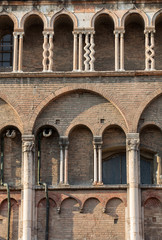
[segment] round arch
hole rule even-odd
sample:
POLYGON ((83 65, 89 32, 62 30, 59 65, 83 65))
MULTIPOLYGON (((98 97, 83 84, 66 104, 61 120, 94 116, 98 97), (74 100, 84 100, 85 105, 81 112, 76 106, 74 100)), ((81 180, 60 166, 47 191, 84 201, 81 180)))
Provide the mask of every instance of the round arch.
POLYGON ((125 28, 123 27, 125 27, 125 23, 128 16, 132 14, 137 14, 141 16, 144 22, 144 26, 145 28, 149 26, 149 20, 147 14, 146 16, 146 12, 145 14, 142 10, 130 10, 128 11, 122 16, 121 21, 121 27, 125 28))
POLYGON ((161 128, 160 124, 153 122, 145 122, 145 124, 144 122, 138 130, 139 133, 143 131, 143 129, 149 126, 152 126, 157 127, 162 133, 162 126, 161 128))
POLYGON ((32 116, 31 117, 29 122, 28 125, 30 129, 33 129, 33 127, 38 116, 47 105, 52 101, 65 94, 75 91, 79 90, 92 92, 93 93, 98 94, 102 97, 106 99, 112 103, 118 110, 122 116, 125 122, 127 128, 128 130, 128 123, 126 118, 124 114, 123 108, 119 101, 118 101, 116 97, 115 99, 111 93, 108 96, 107 91, 106 91, 101 88, 94 86, 90 86, 86 84, 84 85, 70 86, 64 87, 58 90, 54 93, 52 93, 41 102, 36 108, 32 116))
POLYGON ((117 15, 115 13, 104 8, 102 8, 102 9, 95 13, 93 17, 92 18, 90 23, 92 28, 96 27, 95 26, 95 22, 97 17, 103 14, 109 15, 112 19, 114 23, 114 29, 118 27, 119 25, 119 21, 117 15))
POLYGON ((89 129, 93 136, 94 136, 94 132, 95 132, 94 128, 87 122, 76 122, 78 123, 74 122, 76 123, 71 124, 67 129, 65 133, 65 136, 69 137, 70 133, 76 128, 80 126, 84 126, 89 129))
POLYGON ((126 135, 128 133, 128 129, 123 125, 120 125, 115 122, 114 123, 112 122, 113 123, 108 123, 104 124, 100 130, 99 135, 102 136, 103 136, 104 133, 106 129, 113 127, 119 127, 122 131, 123 129, 123 131, 126 135))
POLYGON ((0 17, 3 16, 7 16, 13 21, 14 25, 14 30, 18 29, 19 24, 18 21, 17 17, 12 13, 2 12, 1 14, 0 12, 0 17))
POLYGON ((126 204, 125 200, 121 197, 111 197, 113 198, 109 198, 106 203, 105 206, 106 208, 108 204, 108 203, 113 200, 120 200, 122 204, 123 203, 125 207, 126 205, 126 204))
POLYGON ((78 26, 78 21, 76 16, 72 13, 68 11, 64 8, 62 9, 58 12, 53 15, 50 21, 50 28, 53 29, 55 21, 56 21, 58 17, 62 15, 66 15, 70 17, 73 23, 73 29, 77 28, 78 26))
POLYGON ((148 105, 154 100, 161 95, 162 95, 162 89, 160 88, 157 89, 146 97, 142 103, 141 103, 136 112, 136 116, 134 118, 132 128, 133 126, 133 131, 137 132, 139 120, 142 114, 148 105))
POLYGON ((35 15, 41 18, 42 21, 44 26, 44 29, 48 28, 48 22, 46 16, 42 13, 38 11, 34 10, 32 11, 27 13, 21 18, 20 23, 20 28, 24 30, 24 26, 26 21, 28 18, 29 17, 33 15, 35 15))
POLYGON ((61 132, 58 126, 56 126, 50 125, 47 121, 47 124, 45 121, 45 123, 37 125, 33 130, 34 135, 36 136, 38 133, 40 129, 45 128, 47 127, 52 128, 57 132, 59 136, 61 136, 61 132))
POLYGON ((10 128, 16 128, 22 135, 23 131, 22 126, 18 125, 13 125, 13 123, 8 121, 9 122, 7 122, 4 124, 0 125, 0 133, 2 133, 5 129, 10 128))

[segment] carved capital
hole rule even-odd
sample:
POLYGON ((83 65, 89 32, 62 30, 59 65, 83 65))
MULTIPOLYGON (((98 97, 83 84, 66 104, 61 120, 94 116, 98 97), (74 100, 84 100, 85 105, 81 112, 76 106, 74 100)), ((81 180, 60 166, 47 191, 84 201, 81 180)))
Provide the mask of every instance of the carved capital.
POLYGON ((126 142, 128 151, 135 150, 133 151, 138 151, 140 141, 139 138, 139 133, 128 133, 127 136, 126 142))
POLYGON ((34 148, 34 142, 32 141, 26 141, 24 142, 23 143, 23 152, 32 152, 34 148))

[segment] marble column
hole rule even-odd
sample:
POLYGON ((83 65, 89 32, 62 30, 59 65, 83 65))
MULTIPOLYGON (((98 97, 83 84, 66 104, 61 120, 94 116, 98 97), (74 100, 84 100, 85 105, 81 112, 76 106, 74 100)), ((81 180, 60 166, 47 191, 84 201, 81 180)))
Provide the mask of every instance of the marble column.
POLYGON ((114 31, 115 39, 115 71, 119 71, 119 32, 118 31, 114 31))
POLYGON ((23 38, 24 32, 20 32, 22 33, 19 33, 19 58, 18 71, 21 72, 22 72, 22 68, 23 56, 23 38))
POLYGON ((129 188, 129 209, 130 229, 130 240, 140 240, 139 231, 139 212, 140 208, 139 199, 139 172, 138 158, 139 138, 139 134, 137 133, 130 133, 128 134, 127 135, 127 141, 128 161, 128 168, 129 174, 128 172, 129 188))
POLYGON ((13 72, 17 72, 18 68, 18 37, 19 33, 18 32, 14 32, 13 34, 14 38, 14 44, 13 59, 13 72))
POLYGON ((22 136, 23 148, 23 193, 23 240, 31 240, 32 238, 32 212, 33 198, 32 194, 33 186, 33 180, 32 182, 33 176, 33 156, 34 140, 34 136, 32 135, 24 135, 22 136))
POLYGON ((77 52, 78 38, 78 34, 75 32, 73 32, 74 41, 73 42, 73 71, 77 71, 77 65, 78 67, 77 60, 77 52))

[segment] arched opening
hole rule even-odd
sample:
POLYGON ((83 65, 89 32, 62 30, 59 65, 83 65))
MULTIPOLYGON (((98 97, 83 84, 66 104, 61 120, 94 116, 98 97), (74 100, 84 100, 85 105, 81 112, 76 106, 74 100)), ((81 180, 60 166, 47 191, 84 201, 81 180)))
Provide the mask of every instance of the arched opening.
MULTIPOLYGON (((11 207, 10 224, 10 233, 9 235, 11 240, 17 240, 18 238, 18 230, 19 223, 18 225, 19 217, 19 207, 16 201, 16 200, 11 198, 11 207)), ((1 222, 0 233, 0 239, 4 240, 7 239, 8 220, 8 202, 6 198, 1 204, 0 209, 0 218, 1 222)))
POLYGON ((71 18, 67 15, 65 14, 63 14, 59 16, 54 23, 54 51, 53 62, 54 60, 53 69, 55 71, 72 71, 73 69, 73 37, 72 33, 73 29, 73 22, 71 18))
POLYGON ((162 134, 161 130, 157 127, 153 125, 149 125, 142 129, 142 130, 140 134, 140 155, 141 153, 140 160, 140 178, 141 184, 161 184, 162 166, 161 160, 162 152, 162 134))
POLYGON ((43 33, 42 35, 43 27, 43 22, 41 18, 39 16, 35 15, 30 15, 26 20, 24 26, 24 31, 25 33, 24 38, 23 57, 23 71, 26 72, 33 72, 42 71, 42 64, 43 56, 42 58, 43 48, 43 33))
POLYGON ((144 28, 144 21, 142 17, 138 14, 136 13, 132 13, 126 17, 125 24, 125 29, 124 54, 125 70, 144 70, 145 68, 145 47, 144 28))
POLYGON ((144 205, 144 239, 149 239, 147 240, 154 239, 160 239, 162 235, 161 223, 162 215, 162 203, 156 198, 154 197, 148 198, 144 205))
POLYGON ((36 144, 35 148, 36 148, 35 152, 36 152, 35 156, 36 164, 36 180, 37 184, 46 183, 49 185, 55 185, 58 183, 59 177, 59 135, 57 131, 54 127, 50 126, 47 125, 40 128, 37 133, 36 138, 36 144))
POLYGON ((0 19, 0 71, 3 72, 7 72, 12 71, 13 61, 13 34, 14 24, 12 20, 7 16, 1 16, 0 19))
POLYGON ((93 137, 91 131, 85 126, 82 125, 75 127, 71 132, 69 136, 69 163, 68 167, 69 171, 69 183, 72 185, 84 185, 84 184, 88 185, 92 184, 93 178, 93 146, 92 141, 93 143, 93 137))
POLYGON ((114 70, 115 66, 115 51, 114 36, 113 32, 114 28, 114 24, 113 20, 109 15, 105 14, 102 14, 98 16, 95 21, 95 33, 94 37, 95 41, 95 70, 98 71, 105 71, 110 70, 110 71, 114 70))
POLYGON ((155 24, 156 33, 155 31, 155 69, 159 70, 162 69, 162 61, 161 63, 162 55, 162 48, 161 44, 162 40, 162 12, 161 15, 160 13, 156 19, 155 24))
MULTIPOLYGON (((40 240, 44 240, 45 238, 46 221, 46 217, 45 217, 47 213, 46 212, 46 199, 44 198, 42 199, 41 199, 38 205, 37 210, 37 238, 40 240)), ((55 227, 57 222, 56 220, 58 215, 55 201, 53 201, 50 197, 49 200, 49 226, 48 233, 49 239, 53 239, 53 234, 55 234, 56 229, 55 227), (55 229, 54 231, 52 230, 55 229)))
POLYGON ((1 130, 0 138, 1 164, 1 184, 6 183, 8 183, 10 187, 11 186, 20 186, 21 184, 21 167, 22 147, 21 133, 16 127, 12 126, 8 126, 1 130))
POLYGON ((124 132, 120 127, 116 126, 112 126, 112 127, 106 129, 103 134, 103 148, 102 159, 103 165, 102 163, 103 173, 103 183, 106 184, 125 184, 127 183, 126 170, 126 146, 125 148, 126 137, 124 132))

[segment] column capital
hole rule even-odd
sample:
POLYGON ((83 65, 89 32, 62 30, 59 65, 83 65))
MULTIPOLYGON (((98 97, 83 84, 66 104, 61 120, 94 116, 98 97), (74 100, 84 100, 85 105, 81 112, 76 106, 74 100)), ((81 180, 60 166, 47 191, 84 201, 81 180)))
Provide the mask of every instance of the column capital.
POLYGON ((99 146, 101 146, 103 144, 102 137, 103 136, 94 136, 93 139, 93 144, 99 146))
POLYGON ((66 146, 68 146, 69 145, 69 141, 67 136, 60 136, 59 141, 59 145, 66 146))
POLYGON ((146 29, 145 27, 144 34, 152 33, 155 33, 156 31, 154 27, 147 27, 146 29))
POLYGON ((34 145, 34 135, 22 135, 22 139, 23 145, 22 143, 23 147, 23 152, 29 152, 33 151, 34 145))
POLYGON ((75 28, 73 32, 73 34, 95 34, 95 32, 94 28, 75 28))
POLYGON ((126 31, 122 28, 117 28, 114 30, 114 34, 124 34, 125 32, 126 31))
POLYGON ((128 151, 135 150, 137 151, 139 146, 140 141, 139 137, 139 133, 128 133, 126 136, 126 142, 128 150, 128 151))
POLYGON ((13 34, 14 38, 18 38, 18 37, 20 33, 18 32, 13 32, 13 34))

